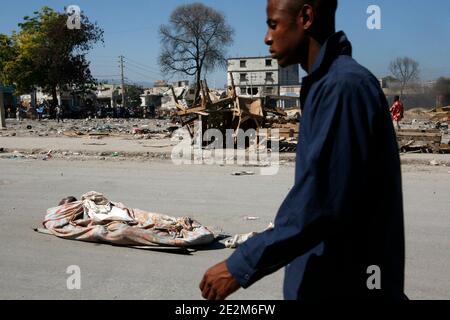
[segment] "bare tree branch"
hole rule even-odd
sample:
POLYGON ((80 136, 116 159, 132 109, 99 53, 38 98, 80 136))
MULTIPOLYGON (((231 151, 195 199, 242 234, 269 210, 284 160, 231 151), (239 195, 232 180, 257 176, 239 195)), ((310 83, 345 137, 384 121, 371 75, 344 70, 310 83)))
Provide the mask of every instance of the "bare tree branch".
POLYGON ((205 70, 211 71, 218 67, 222 67, 226 65, 226 48, 233 43, 234 30, 226 23, 224 15, 210 7, 204 5, 199 3, 178 6, 172 13, 168 25, 161 25, 159 32, 162 48, 159 61, 162 72, 167 73, 181 73, 191 76, 195 76, 196 86, 196 100, 199 94, 200 83, 202 72, 205 70))
POLYGON ((389 69, 393 76, 400 82, 401 86, 401 96, 403 96, 404 89, 412 82, 419 79, 419 63, 409 57, 405 57, 401 58, 399 57, 392 61, 389 67, 389 69))

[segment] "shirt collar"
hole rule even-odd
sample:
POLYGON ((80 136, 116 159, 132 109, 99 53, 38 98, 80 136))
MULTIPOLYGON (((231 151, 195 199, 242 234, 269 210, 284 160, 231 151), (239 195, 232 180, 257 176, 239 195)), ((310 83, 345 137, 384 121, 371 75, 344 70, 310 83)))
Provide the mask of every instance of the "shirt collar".
POLYGON ((352 46, 350 42, 343 31, 339 31, 328 38, 323 45, 318 55, 316 60, 310 73, 307 77, 311 76, 323 70, 327 70, 333 61, 340 55, 345 55, 352 56, 352 46))

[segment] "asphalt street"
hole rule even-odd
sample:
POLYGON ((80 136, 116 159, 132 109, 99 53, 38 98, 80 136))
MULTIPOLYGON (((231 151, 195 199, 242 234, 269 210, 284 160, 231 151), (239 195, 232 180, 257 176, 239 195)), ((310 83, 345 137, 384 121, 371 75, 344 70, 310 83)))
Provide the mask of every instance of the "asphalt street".
MULTIPOLYGON (((232 172, 243 168, 200 165, 175 166, 169 161, 127 162, 2 159, 0 163, 0 264, 0 299, 166 299, 179 300, 202 299, 198 286, 204 272, 208 267, 227 258, 233 251, 218 245, 186 255, 168 252, 149 251, 64 240, 34 232, 33 227, 40 226, 47 208, 54 206, 65 196, 72 195, 79 197, 84 193, 94 190, 101 192, 114 201, 120 201, 131 207, 178 216, 190 216, 229 235, 262 230, 272 221, 279 206, 292 185, 294 178, 294 165, 283 165, 276 176, 232 176, 232 172), (79 266, 81 273, 81 290, 67 290, 67 268, 73 265, 79 266), (258 220, 245 220, 246 216, 257 216, 258 220)), ((450 299, 450 167, 405 166, 403 170, 407 256, 406 267, 406 294, 413 299, 450 299)), ((245 290, 238 291, 231 299, 282 299, 283 270, 281 270, 245 290)), ((245 168, 257 172, 259 168, 245 168)))

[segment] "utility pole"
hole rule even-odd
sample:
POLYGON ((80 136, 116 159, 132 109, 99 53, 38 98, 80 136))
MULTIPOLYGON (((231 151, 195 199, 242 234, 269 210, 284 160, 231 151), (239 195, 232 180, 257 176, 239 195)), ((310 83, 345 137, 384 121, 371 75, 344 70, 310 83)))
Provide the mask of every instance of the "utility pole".
POLYGON ((0 130, 6 130, 5 110, 4 105, 3 90, 3 86, 4 85, 0 84, 0 130))
POLYGON ((253 99, 253 75, 250 71, 250 78, 251 94, 251 99, 253 99))
POLYGON ((120 57, 119 55, 120 63, 121 73, 121 77, 122 95, 122 107, 125 108, 126 108, 125 92, 125 88, 124 71, 124 57, 122 54, 120 57))

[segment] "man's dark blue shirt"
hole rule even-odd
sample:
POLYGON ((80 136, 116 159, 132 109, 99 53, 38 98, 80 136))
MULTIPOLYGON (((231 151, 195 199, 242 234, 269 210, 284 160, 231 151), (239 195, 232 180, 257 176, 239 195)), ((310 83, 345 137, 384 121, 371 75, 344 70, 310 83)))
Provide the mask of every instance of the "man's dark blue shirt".
POLYGON ((245 289, 261 278, 286 265, 284 295, 286 299, 364 298, 404 299, 404 233, 401 173, 398 148, 386 98, 376 78, 352 58, 352 47, 343 32, 338 32, 329 38, 322 47, 312 71, 303 79, 301 97, 302 114, 297 152, 295 184, 279 209, 275 222, 275 228, 252 238, 239 247, 227 261, 228 270, 245 289))

